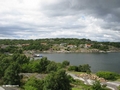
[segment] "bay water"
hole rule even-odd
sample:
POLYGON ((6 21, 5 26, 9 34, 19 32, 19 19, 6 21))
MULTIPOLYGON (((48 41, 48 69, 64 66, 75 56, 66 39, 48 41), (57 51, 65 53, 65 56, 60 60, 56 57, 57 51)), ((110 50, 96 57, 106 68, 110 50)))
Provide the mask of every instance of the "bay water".
POLYGON ((49 58, 47 59, 53 61, 57 62, 61 62, 65 60, 69 61, 71 65, 75 65, 79 66, 77 65, 89 64, 91 67, 92 72, 105 71, 110 71, 120 73, 120 53, 48 53, 50 54, 46 53, 43 53, 40 55, 44 55, 42 56, 49 58))

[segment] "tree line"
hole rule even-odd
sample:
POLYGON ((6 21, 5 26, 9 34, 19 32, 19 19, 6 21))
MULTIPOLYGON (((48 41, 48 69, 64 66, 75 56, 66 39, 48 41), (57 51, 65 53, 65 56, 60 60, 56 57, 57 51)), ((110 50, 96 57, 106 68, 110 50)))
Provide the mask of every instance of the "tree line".
POLYGON ((6 52, 10 50, 12 52, 14 52, 14 49, 18 49, 18 47, 15 46, 20 45, 21 45, 23 46, 19 48, 21 48, 24 50, 38 50, 42 51, 49 50, 54 44, 58 44, 60 45, 61 43, 65 43, 67 45, 76 45, 77 47, 82 44, 91 44, 91 48, 95 49, 104 50, 104 51, 109 50, 109 48, 110 46, 118 48, 120 48, 120 42, 103 42, 91 41, 90 39, 86 39, 82 38, 84 39, 70 38, 53 38, 49 39, 38 39, 34 40, 30 39, 31 40, 26 40, 18 39, 20 40, 14 39, 1 39, 0 42, 0 46, 1 47, 3 46, 1 45, 9 45, 6 49, 4 48, 1 49, 1 48, 0 49, 0 52, 5 51, 6 51, 6 52), (13 48, 13 50, 10 49, 13 48))

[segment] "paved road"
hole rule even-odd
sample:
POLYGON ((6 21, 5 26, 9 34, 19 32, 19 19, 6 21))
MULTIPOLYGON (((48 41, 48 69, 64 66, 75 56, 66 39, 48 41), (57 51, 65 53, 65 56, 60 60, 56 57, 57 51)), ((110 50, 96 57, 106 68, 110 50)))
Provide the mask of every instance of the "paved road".
MULTIPOLYGON (((66 73, 71 76, 75 79, 81 80, 85 82, 84 83, 88 85, 92 85, 94 81, 89 79, 78 77, 75 75, 71 73, 66 73)), ((120 82, 106 82, 104 83, 100 83, 103 84, 107 84, 107 87, 111 89, 112 90, 119 90, 117 88, 120 84, 120 82)))
POLYGON ((119 82, 106 82, 107 86, 109 86, 115 88, 111 90, 119 90, 117 88, 120 84, 119 82))
POLYGON ((20 89, 13 87, 1 87, 4 89, 0 89, 1 90, 20 90, 20 89))
POLYGON ((75 79, 76 79, 84 81, 84 79, 76 76, 77 75, 75 75, 71 73, 66 73, 75 79))
POLYGON ((0 87, 0 90, 6 90, 4 88, 0 87))
POLYGON ((105 82, 100 84, 106 84, 108 88, 110 88, 112 90, 118 90, 117 87, 118 87, 117 84, 113 83, 115 84, 107 83, 109 82, 105 82))
POLYGON ((0 87, 0 90, 20 90, 20 89, 13 87, 0 87))
POLYGON ((107 87, 113 90, 118 90, 116 85, 111 84, 107 84, 107 87))

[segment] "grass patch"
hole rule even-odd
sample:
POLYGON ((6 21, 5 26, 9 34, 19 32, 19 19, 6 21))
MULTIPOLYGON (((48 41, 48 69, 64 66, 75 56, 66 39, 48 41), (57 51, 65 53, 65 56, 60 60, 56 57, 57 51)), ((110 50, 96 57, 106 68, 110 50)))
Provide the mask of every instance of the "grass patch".
POLYGON ((81 90, 85 89, 86 90, 90 90, 91 88, 91 86, 89 85, 84 84, 84 82, 79 80, 75 80, 71 83, 73 87, 72 90, 81 90))
POLYGON ((74 88, 71 89, 73 90, 80 90, 80 88, 78 88, 74 87, 74 88))
POLYGON ((85 72, 81 72, 71 71, 66 71, 68 72, 76 75, 77 74, 83 74, 85 72))
POLYGON ((116 80, 120 82, 120 78, 118 79, 116 80))

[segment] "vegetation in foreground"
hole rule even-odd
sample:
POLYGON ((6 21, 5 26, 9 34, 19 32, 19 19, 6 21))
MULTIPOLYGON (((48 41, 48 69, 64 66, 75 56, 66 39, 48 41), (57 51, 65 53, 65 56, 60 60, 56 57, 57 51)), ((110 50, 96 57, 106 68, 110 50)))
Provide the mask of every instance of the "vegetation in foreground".
MULTIPOLYGON (((10 55, 2 54, 0 56, 0 74, 0 84, 3 85, 20 85, 20 87, 26 90, 48 90, 46 89, 58 90, 62 89, 63 90, 71 90, 72 87, 71 84, 72 77, 71 77, 67 75, 65 70, 64 69, 69 66, 70 63, 68 61, 64 61, 61 63, 57 63, 53 61, 49 61, 46 57, 41 58, 43 59, 34 60, 30 60, 30 58, 28 58, 23 54, 17 53, 12 54, 14 55, 10 55), (46 74, 43 78, 39 77, 30 77, 24 78, 23 74, 27 74, 26 75, 29 73, 33 73, 46 74)), ((84 72, 86 72, 85 70, 84 72)))
POLYGON ((96 73, 96 75, 103 78, 107 80, 112 80, 112 81, 116 80, 120 78, 120 75, 114 72, 104 71, 100 71, 96 73))
MULTIPOLYGON (((87 64, 76 66, 70 66, 70 62, 66 61, 66 60, 61 63, 57 63, 53 61, 48 60, 46 57, 40 58, 42 59, 34 60, 35 59, 31 60, 28 56, 27 58, 26 55, 24 55, 22 50, 20 49, 15 49, 14 53, 13 54, 9 54, 3 53, 5 54, 0 54, 0 75, 0 84, 3 85, 18 85, 24 90, 49 90, 47 89, 54 90, 78 90, 76 89, 94 90, 93 88, 95 88, 101 87, 101 90, 109 90, 104 87, 99 85, 99 82, 95 82, 93 85, 93 86, 86 85, 81 81, 75 80, 70 76, 66 74, 66 70, 69 71, 84 72, 90 74, 91 72, 89 64, 87 64), (29 77, 29 76, 27 75, 31 73, 32 74, 38 73, 39 75, 44 74, 44 76, 42 77, 33 75, 29 77), (28 76, 28 77, 23 76, 25 75, 28 76)), ((119 78, 119 75, 111 72, 99 72, 96 74, 100 77, 102 77, 109 80, 114 80, 119 78)), ((98 89, 94 89, 96 90, 98 89)))

